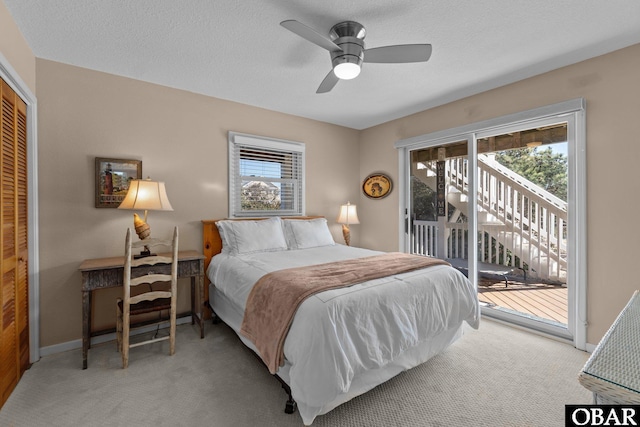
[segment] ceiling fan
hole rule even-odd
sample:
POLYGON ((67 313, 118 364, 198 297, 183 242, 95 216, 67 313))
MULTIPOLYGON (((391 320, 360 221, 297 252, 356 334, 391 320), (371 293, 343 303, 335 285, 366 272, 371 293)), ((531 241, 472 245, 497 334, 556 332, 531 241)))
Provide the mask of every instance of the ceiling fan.
POLYGON ((331 56, 332 68, 318 88, 316 93, 325 93, 331 91, 340 79, 346 80, 358 77, 363 62, 374 63, 400 63, 427 62, 431 55, 432 49, 431 44, 417 44, 395 45, 366 49, 364 41, 366 33, 364 26, 359 23, 352 21, 340 22, 332 27, 328 38, 313 29, 295 20, 284 20, 280 25, 303 38, 329 51, 331 56))

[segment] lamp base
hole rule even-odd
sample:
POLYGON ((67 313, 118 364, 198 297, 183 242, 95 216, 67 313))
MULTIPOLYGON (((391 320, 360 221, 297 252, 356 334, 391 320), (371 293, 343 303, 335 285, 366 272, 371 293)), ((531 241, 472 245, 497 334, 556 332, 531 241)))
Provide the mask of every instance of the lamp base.
POLYGON ((134 259, 139 259, 152 256, 156 256, 157 254, 152 253, 144 254, 146 253, 142 253, 134 255, 134 259))
POLYGON ((139 259, 151 256, 156 256, 156 254, 151 253, 148 247, 146 245, 143 250, 139 253, 141 254, 136 254, 134 255, 134 259, 139 259))
POLYGON ((349 228, 347 224, 343 224, 342 226, 343 236, 345 241, 345 245, 350 246, 350 232, 349 228))

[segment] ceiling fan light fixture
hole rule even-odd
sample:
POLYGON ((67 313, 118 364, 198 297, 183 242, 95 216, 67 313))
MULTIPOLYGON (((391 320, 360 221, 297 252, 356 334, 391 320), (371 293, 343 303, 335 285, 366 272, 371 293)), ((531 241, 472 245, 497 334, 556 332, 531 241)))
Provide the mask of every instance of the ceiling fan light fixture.
POLYGON ((281 22, 281 26, 312 43, 329 51, 332 63, 332 68, 325 77, 316 91, 318 94, 330 92, 340 80, 347 80, 356 78, 360 73, 363 62, 378 63, 402 63, 425 62, 431 57, 432 48, 431 44, 410 44, 382 46, 366 50, 364 39, 366 35, 366 31, 362 24, 352 21, 339 22, 331 28, 328 38, 321 33, 295 20, 286 20, 281 22), (365 62, 365 52, 367 57, 365 62))
POLYGON ((330 52, 332 60, 333 70, 336 77, 343 80, 349 80, 357 77, 360 73, 363 60, 364 45, 364 41, 355 37, 349 36, 343 36, 334 40, 335 44, 341 49, 330 52))
POLYGON ((348 80, 352 79, 356 77, 360 74, 361 68, 359 64, 350 62, 343 62, 336 65, 333 69, 334 74, 340 79, 344 80, 348 80))

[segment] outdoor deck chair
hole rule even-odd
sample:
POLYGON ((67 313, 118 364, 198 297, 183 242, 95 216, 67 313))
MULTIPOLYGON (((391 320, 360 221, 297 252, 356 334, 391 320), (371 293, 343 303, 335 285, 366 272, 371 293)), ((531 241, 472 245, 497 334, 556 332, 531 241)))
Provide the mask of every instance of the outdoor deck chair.
MULTIPOLYGON (((478 273, 487 276, 501 277, 501 278, 505 283, 505 287, 508 287, 509 281, 508 276, 513 275, 516 270, 522 270, 525 282, 527 278, 527 273, 523 268, 514 266, 507 266, 498 264, 494 264, 482 262, 477 262, 478 273)), ((446 259, 453 267, 461 271, 468 277, 468 271, 467 260, 458 258, 454 258, 450 259, 446 259)))

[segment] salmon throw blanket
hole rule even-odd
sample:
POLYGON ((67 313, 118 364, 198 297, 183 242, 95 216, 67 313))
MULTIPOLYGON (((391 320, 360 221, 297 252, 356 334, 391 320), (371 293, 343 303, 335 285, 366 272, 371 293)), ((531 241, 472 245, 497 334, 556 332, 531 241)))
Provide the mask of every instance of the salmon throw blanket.
POLYGON ((271 373, 275 374, 279 367, 284 364, 284 342, 297 309, 304 300, 313 294, 336 288, 348 286, 379 278, 407 272, 436 265, 450 265, 444 260, 400 253, 386 253, 380 255, 276 271, 266 274, 257 281, 248 297, 244 316, 240 332, 254 343, 262 359, 271 373))

